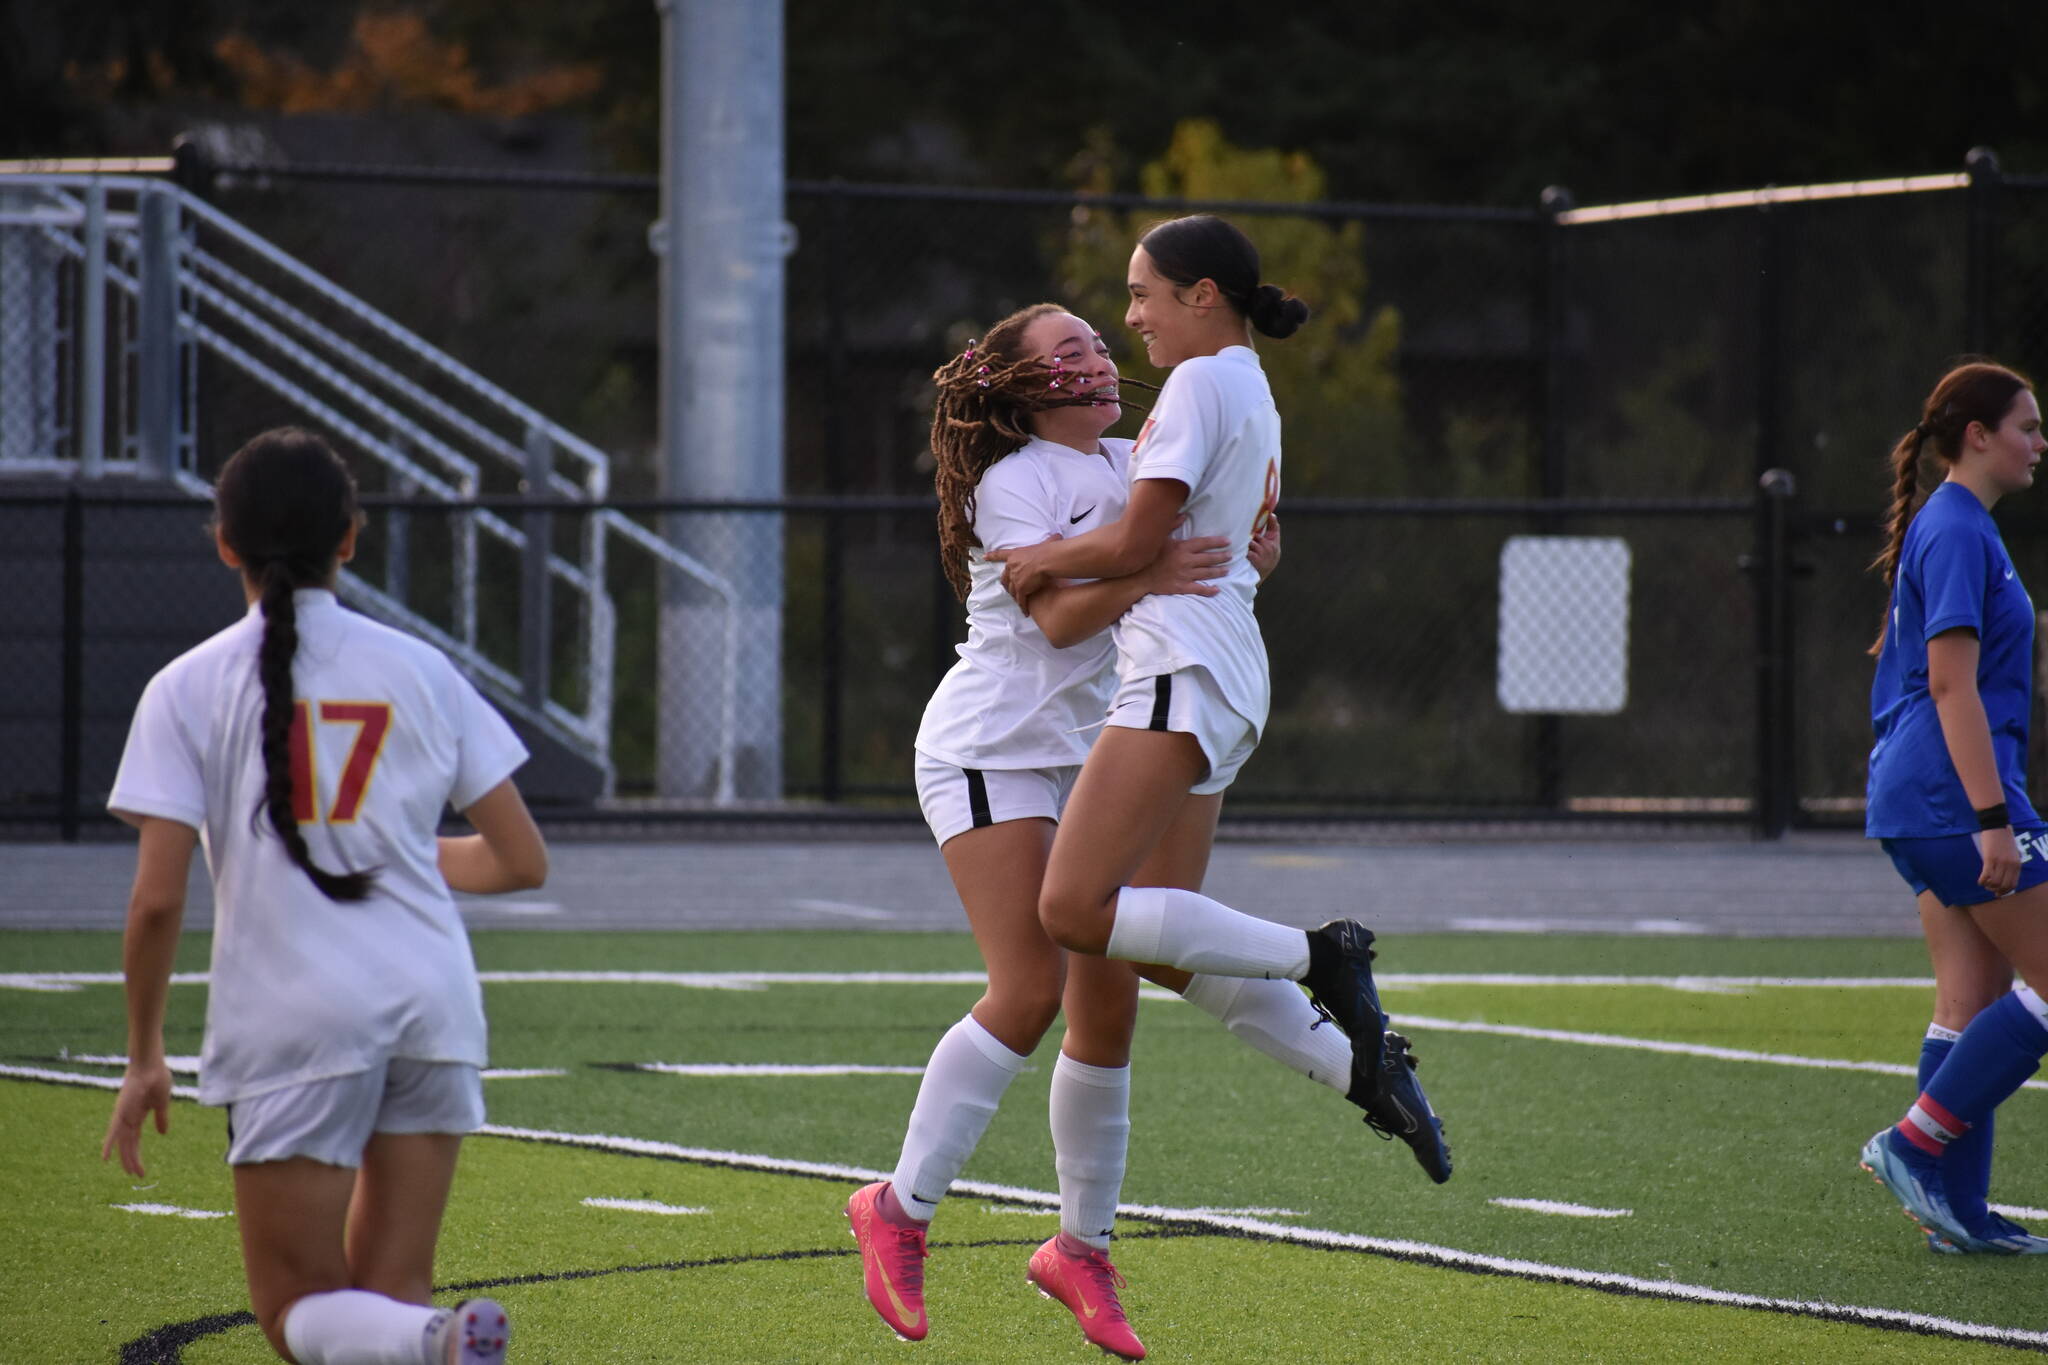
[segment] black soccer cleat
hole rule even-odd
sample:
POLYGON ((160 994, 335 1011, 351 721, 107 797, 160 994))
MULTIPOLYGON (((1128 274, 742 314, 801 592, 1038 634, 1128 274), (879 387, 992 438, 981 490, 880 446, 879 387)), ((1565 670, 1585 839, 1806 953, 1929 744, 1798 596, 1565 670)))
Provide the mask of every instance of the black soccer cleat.
POLYGON ((1384 1056, 1380 1070, 1381 1084, 1377 1094, 1354 1089, 1346 1098, 1365 1110, 1365 1122, 1384 1139, 1400 1138, 1410 1146, 1418 1162, 1436 1184, 1447 1182, 1452 1173, 1452 1158, 1442 1133, 1442 1121, 1436 1116, 1416 1076, 1417 1062, 1407 1038, 1390 1030, 1384 1034, 1384 1056))
POLYGON ((1310 964, 1302 983, 1308 989, 1316 1006, 1325 1012, 1352 1041, 1351 1093, 1375 1097, 1380 1089, 1386 1016, 1381 1008, 1370 966, 1375 957, 1373 932, 1353 920, 1335 920, 1307 933, 1310 964))

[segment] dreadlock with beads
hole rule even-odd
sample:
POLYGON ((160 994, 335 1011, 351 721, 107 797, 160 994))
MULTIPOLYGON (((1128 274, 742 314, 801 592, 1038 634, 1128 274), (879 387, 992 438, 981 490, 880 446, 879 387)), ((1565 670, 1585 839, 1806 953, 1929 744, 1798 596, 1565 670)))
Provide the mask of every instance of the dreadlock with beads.
MULTIPOLYGON (((940 548, 945 575, 961 601, 969 595, 968 555, 979 543, 972 530, 976 487, 989 466, 1033 439, 1030 414, 1065 406, 1086 406, 1098 400, 1064 389, 1060 365, 1022 353, 1023 333, 1039 318, 1067 311, 1059 304, 1033 304, 1002 319, 984 335, 933 373, 936 395, 930 441, 934 458, 940 548)), ((1118 387, 1157 388, 1123 375, 1118 387)))

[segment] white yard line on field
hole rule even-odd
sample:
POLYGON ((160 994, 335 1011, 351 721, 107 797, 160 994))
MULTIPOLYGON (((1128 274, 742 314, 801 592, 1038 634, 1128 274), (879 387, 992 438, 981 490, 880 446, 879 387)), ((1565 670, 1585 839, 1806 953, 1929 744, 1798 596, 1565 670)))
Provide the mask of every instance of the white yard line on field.
MULTIPOLYGON (((122 1082, 120 1078, 0 1063, 0 1076, 116 1091, 121 1088, 122 1082)), ((200 1097, 197 1087, 173 1085, 171 1092, 174 1097, 195 1101, 200 1097)))
MULTIPOLYGON (((1466 1251, 1419 1242, 1289 1226, 1256 1218, 1199 1209, 1125 1204, 1118 1207, 1119 1215, 1241 1232, 1278 1242, 1379 1254, 1454 1270, 1489 1273, 1665 1300, 1756 1309, 1953 1338, 2048 1348, 2048 1332, 1977 1323, 1894 1309, 1760 1296, 1667 1280, 1655 1280, 1466 1251)), ((887 1178, 888 1171, 719 1150, 690 1148, 651 1140, 488 1125, 478 1132, 484 1135, 767 1172, 826 1177, 859 1184, 887 1178)), ((955 1181, 954 1192, 1018 1205, 1057 1208, 1058 1194, 974 1181, 955 1181)))
MULTIPOLYGON (((1574 975, 1511 973, 1379 973, 1375 979, 1382 988, 1459 987, 1517 987, 1660 988, 1694 992, 1721 992, 1757 989, 1933 989, 1934 981, 1927 977, 1805 977, 1691 974, 1677 975, 1574 975)), ((982 985, 987 977, 982 971, 896 972, 701 972, 570 970, 493 970, 478 973, 485 984, 555 983, 621 985, 667 985, 699 989, 756 990, 779 985, 982 985)), ((119 972, 48 971, 0 973, 0 989, 66 993, 87 986, 119 986, 123 980, 119 972)), ((207 985, 207 972, 174 973, 172 985, 207 985)), ((1152 998, 1168 998, 1162 991, 1152 998)))
POLYGON ((225 1219, 233 1216, 231 1212, 189 1209, 160 1203, 111 1204, 112 1209, 140 1214, 178 1217, 195 1220, 225 1219))
MULTIPOLYGON (((1916 1067, 1899 1063, 1806 1057, 1801 1055, 1752 1051, 1697 1044, 1605 1034, 1424 1017, 1404 1014, 1394 1015, 1391 1021, 1405 1028, 1483 1034, 1580 1045, 1648 1051, 1663 1054, 1814 1069, 1856 1071, 1895 1076, 1916 1076, 1916 1067)), ((2048 1090, 2048 1081, 2026 1081, 2023 1088, 2048 1090)))
MULTIPOLYGON (((1371 1253, 1451 1270, 1506 1275, 1522 1279, 1672 1301, 1753 1309, 1952 1338, 2048 1349, 2048 1332, 1965 1321, 1905 1310, 1763 1296, 1668 1280, 1657 1280, 1468 1251, 1419 1242, 1320 1229, 1292 1227, 1258 1218, 1189 1208, 1120 1204, 1119 1215, 1242 1233, 1280 1243, 1371 1253)), ((840 1164, 781 1158, 610 1135, 485 1125, 477 1135, 771 1173, 821 1177, 858 1185, 888 1178, 889 1172, 840 1164)), ((954 1192, 1016 1205, 1057 1209, 1056 1193, 976 1181, 957 1181, 954 1192)), ((109 1078, 0 1065, 0 1074, 105 1089, 118 1085, 109 1078)))
MULTIPOLYGON (((1564 976, 1526 972, 1378 972, 1373 980, 1394 991, 1409 986, 1649 986, 1675 990, 1934 990, 1931 976, 1596 976, 1564 976)), ((987 980, 987 972, 583 972, 579 970, 540 970, 536 972, 477 972, 477 980, 494 987, 545 981, 586 986, 687 986, 696 990, 761 990, 766 986, 978 986, 987 980)), ((77 990, 82 986, 120 986, 122 972, 0 972, 0 990, 77 990)), ((169 979, 174 986, 206 986, 206 972, 179 972, 169 979)), ((1165 992, 1152 999, 1168 999, 1165 992)))
POLYGON ((1633 1216, 1631 1209, 1608 1209, 1551 1200, 1497 1197, 1489 1199, 1489 1203, 1508 1208, 1561 1216, 1608 1219, 1633 1216))
POLYGON ((648 1062, 632 1064, 636 1070, 683 1076, 724 1078, 739 1077, 810 1077, 875 1075, 922 1076, 923 1066, 900 1066, 845 1064, 733 1064, 707 1063, 689 1064, 648 1062))
POLYGON ((832 900, 814 899, 798 899, 787 902, 791 908, 824 915, 870 921, 891 921, 900 917, 897 912, 880 908, 832 900))
POLYGON ((614 1210, 672 1216, 697 1215, 709 1214, 710 1210, 700 1207, 670 1205, 653 1200, 598 1197, 586 1197, 580 1201, 585 1206, 614 1210))

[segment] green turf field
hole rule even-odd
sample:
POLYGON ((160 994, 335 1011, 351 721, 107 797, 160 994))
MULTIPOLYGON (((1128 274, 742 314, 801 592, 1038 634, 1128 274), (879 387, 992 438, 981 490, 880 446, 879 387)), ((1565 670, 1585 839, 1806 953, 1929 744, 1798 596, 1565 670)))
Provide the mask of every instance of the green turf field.
MULTIPOLYGON (((1442 936, 1386 943, 1387 1005, 1413 1039, 1458 1159, 1451 1184, 1431 1186, 1404 1147, 1375 1139, 1341 1098, 1252 1053, 1192 1007, 1168 999, 1143 1003, 1134 1068, 1132 1148, 1117 1255, 1132 1323, 1160 1361, 1575 1360, 1958 1361, 2048 1349, 2048 1264, 2039 1258, 1937 1257, 1854 1161, 1858 1145, 1911 1098, 1911 1077, 1819 1062, 1909 1065, 1928 1014, 1926 987, 1867 982, 1926 975, 1917 942, 1442 936), (1839 984, 1741 984, 1758 977, 1839 984)), ((562 1073, 488 1081, 493 1133, 467 1145, 439 1264, 451 1297, 484 1284, 514 1312, 518 1361, 1056 1361, 1097 1359, 1067 1315, 1024 1285, 1024 1259, 1055 1227, 1045 1108, 1051 1043, 1017 1083, 933 1231, 927 1342, 899 1343, 867 1308, 841 1208, 864 1174, 892 1167, 915 1075, 685 1075, 636 1069, 635 1063, 916 1066, 975 996, 973 946, 962 936, 841 933, 583 935, 546 932, 477 934, 498 1068, 562 1073), (887 984, 857 979, 875 972, 930 978, 887 984)), ((114 935, 0 934, 0 1195, 13 1245, 0 1265, 0 1361, 229 1362, 270 1358, 245 1317, 233 1220, 126 1211, 130 1203, 212 1214, 231 1209, 219 1112, 180 1103, 168 1138, 148 1141, 149 1187, 96 1160, 110 1095, 60 1077, 113 1078, 124 1037, 119 985, 61 976, 118 970, 114 935)), ((2048 1208, 2048 1093, 2036 1085, 2004 1111, 1995 1203, 2048 1208)), ((170 1050, 197 1052, 204 986, 174 989, 170 1050)), ((185 942, 179 969, 204 972, 206 942, 185 942)))

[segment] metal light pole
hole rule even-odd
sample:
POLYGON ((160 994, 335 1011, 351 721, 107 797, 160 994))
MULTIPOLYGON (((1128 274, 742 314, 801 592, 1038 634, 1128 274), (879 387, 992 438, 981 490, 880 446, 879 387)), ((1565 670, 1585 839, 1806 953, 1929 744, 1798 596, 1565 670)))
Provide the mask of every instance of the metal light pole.
MULTIPOLYGON (((783 493, 783 279, 791 231, 784 217, 783 0, 655 0, 662 20, 664 78, 662 220, 652 237, 660 254, 660 429, 665 496, 680 499, 778 499, 783 493)), ((671 513, 663 534, 731 586, 726 596, 672 574, 664 588, 661 618, 658 774, 663 796, 774 799, 781 794, 781 640, 783 533, 774 513, 671 513), (732 771, 721 771, 722 737, 732 728, 732 771)))

